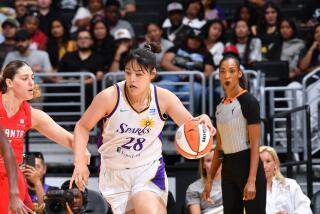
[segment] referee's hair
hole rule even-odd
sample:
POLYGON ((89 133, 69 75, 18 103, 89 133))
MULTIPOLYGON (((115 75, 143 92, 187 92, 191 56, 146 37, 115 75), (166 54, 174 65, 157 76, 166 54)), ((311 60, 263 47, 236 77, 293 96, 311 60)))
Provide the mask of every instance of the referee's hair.
POLYGON ((247 81, 243 71, 242 70, 240 66, 240 61, 239 56, 233 53, 228 53, 224 55, 219 64, 219 71, 221 68, 221 66, 223 62, 229 59, 233 59, 236 63, 237 65, 238 71, 242 73, 242 75, 239 79, 239 84, 241 88, 246 89, 247 89, 247 81))

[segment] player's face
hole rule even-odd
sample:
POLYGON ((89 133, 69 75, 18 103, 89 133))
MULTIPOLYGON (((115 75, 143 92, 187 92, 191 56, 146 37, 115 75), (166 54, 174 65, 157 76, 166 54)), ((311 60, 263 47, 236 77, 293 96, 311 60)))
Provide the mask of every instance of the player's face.
POLYGON ((265 152, 260 153, 260 157, 263 163, 264 167, 265 174, 267 179, 269 179, 270 177, 270 179, 274 176, 275 172, 276 163, 272 156, 269 152, 265 151, 265 152))
POLYGON ((34 82, 34 75, 30 67, 28 66, 24 66, 20 68, 19 68, 16 74, 13 79, 14 80, 7 79, 6 81, 8 90, 12 89, 14 93, 15 96, 19 99, 26 100, 30 100, 33 98, 34 82))
POLYGON ((155 75, 155 73, 153 70, 150 74, 143 66, 141 66, 135 61, 131 61, 129 62, 128 62, 125 68, 125 74, 126 86, 127 84, 129 94, 134 95, 140 95, 145 93, 143 92, 149 91, 149 86, 151 82, 155 75))
POLYGON ((239 67, 235 59, 230 58, 225 60, 224 60, 221 65, 219 71, 219 75, 220 81, 226 91, 231 90, 239 84, 239 78, 241 78, 242 74, 239 67))

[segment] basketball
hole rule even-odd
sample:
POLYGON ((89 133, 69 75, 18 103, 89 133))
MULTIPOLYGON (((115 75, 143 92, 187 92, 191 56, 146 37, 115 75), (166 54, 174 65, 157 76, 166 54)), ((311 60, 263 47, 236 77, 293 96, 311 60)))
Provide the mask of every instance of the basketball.
POLYGON ((213 138, 210 136, 210 132, 209 129, 202 124, 197 125, 195 121, 189 121, 184 124, 178 128, 176 132, 175 139, 175 145, 179 154, 188 159, 198 159, 205 156, 210 150, 212 146, 213 142, 213 138))

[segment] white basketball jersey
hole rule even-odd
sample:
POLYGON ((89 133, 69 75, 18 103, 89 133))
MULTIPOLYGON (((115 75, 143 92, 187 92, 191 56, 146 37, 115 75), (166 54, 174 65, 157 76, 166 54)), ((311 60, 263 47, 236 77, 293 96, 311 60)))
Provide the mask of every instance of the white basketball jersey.
POLYGON ((108 168, 118 169, 133 168, 147 164, 155 160, 158 160, 162 155, 162 143, 159 137, 160 137, 166 119, 161 114, 157 98, 156 85, 150 84, 150 103, 149 107, 141 112, 137 112, 131 105, 126 93, 125 84, 125 80, 116 84, 115 85, 117 89, 117 102, 113 111, 103 119, 101 134, 98 141, 99 151, 101 155, 101 161, 105 161, 104 165, 108 168))

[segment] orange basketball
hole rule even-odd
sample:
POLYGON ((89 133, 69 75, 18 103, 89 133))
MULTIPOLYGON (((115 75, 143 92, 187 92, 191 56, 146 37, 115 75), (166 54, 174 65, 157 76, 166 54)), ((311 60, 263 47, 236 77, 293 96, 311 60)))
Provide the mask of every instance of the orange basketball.
POLYGON ((197 125, 195 121, 189 121, 184 124, 178 128, 176 132, 175 139, 175 145, 179 154, 180 154, 184 157, 190 159, 198 159, 206 155, 210 150, 213 144, 213 139, 210 135, 209 129, 202 124, 197 125))

